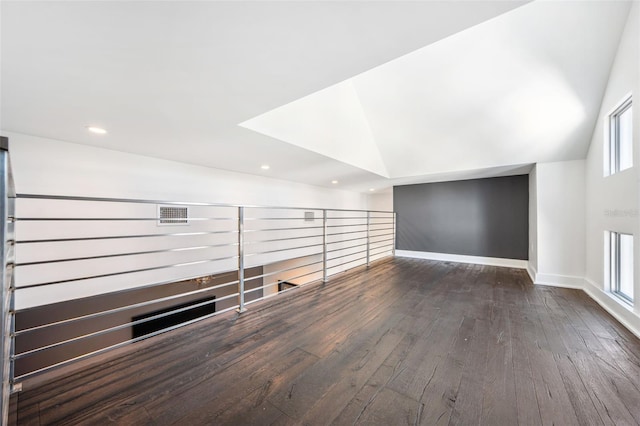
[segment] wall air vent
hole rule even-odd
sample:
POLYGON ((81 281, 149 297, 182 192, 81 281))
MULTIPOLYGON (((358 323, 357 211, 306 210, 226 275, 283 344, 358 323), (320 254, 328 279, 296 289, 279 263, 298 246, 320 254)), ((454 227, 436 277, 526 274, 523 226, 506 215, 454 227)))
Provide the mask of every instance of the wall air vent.
POLYGON ((189 225, 188 214, 188 207, 176 206, 166 206, 158 205, 158 219, 157 223, 159 226, 176 225, 189 225))
POLYGON ((304 214, 304 221, 309 222, 313 222, 315 218, 315 212, 311 211, 305 211, 304 214))

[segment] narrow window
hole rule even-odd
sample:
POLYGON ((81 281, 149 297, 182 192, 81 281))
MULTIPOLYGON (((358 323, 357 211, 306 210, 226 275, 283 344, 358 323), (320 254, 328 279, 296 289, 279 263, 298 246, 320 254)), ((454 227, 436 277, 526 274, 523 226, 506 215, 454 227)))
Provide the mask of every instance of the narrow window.
POLYGON ((629 168, 633 166, 632 120, 632 101, 630 96, 619 105, 609 116, 609 175, 614 174, 618 172, 629 168))
POLYGON ((609 232, 609 242, 608 265, 610 285, 611 292, 618 296, 629 303, 633 303, 634 298, 633 259, 633 235, 614 232, 609 232))

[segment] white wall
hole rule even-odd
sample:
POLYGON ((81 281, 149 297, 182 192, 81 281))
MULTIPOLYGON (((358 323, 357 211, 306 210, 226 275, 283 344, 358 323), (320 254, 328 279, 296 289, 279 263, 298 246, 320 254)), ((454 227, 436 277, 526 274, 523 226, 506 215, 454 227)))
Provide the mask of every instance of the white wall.
POLYGON ((640 65, 640 3, 634 2, 627 21, 611 71, 609 81, 603 97, 599 118, 595 127, 586 162, 586 259, 585 290, 603 306, 640 336, 640 219, 638 212, 640 207, 638 194, 640 173, 640 65), (604 233, 608 230, 634 234, 635 264, 634 262, 636 303, 634 308, 629 308, 607 293, 604 276, 604 233), (618 102, 631 93, 633 94, 634 110, 633 136, 634 140, 634 167, 608 177, 603 177, 604 146, 607 117, 618 102))
POLYGON ((550 284, 569 287, 581 288, 585 270, 585 203, 584 160, 562 162, 538 163, 530 178, 530 197, 534 202, 530 207, 530 236, 534 237, 530 240, 530 249, 536 271, 534 282, 538 284, 550 284))
MULTIPOLYGON (((29 194, 68 195, 253 205, 353 209, 368 209, 368 195, 341 190, 318 187, 259 176, 236 173, 13 133, 3 132, 10 140, 10 152, 17 193, 29 194)), ((140 273, 136 277, 130 274, 55 285, 19 291, 16 302, 18 309, 130 288, 147 283, 220 273, 235 269, 236 260, 229 260, 140 273)), ((16 273, 17 286, 111 272, 115 270, 130 270, 180 262, 185 263, 235 255, 234 247, 218 247, 199 251, 185 251, 110 259, 98 259, 90 262, 20 267, 16 273)), ((18 239, 122 234, 205 231, 235 229, 234 221, 192 222, 188 227, 174 227, 172 231, 156 226, 155 222, 110 222, 109 227, 93 222, 56 223, 46 222, 19 222, 17 229, 18 239)), ((119 241, 83 242, 61 245, 53 243, 19 246, 17 252, 17 263, 111 253, 176 248, 175 237, 127 241, 124 250, 119 241)), ((18 216, 27 217, 86 216, 155 217, 155 205, 68 203, 34 200, 18 200, 18 216)), ((298 252, 278 252, 269 257, 254 256, 247 259, 247 267, 261 259, 262 264, 310 253, 314 249, 305 249, 298 252)), ((236 210, 227 208, 193 207, 195 217, 232 216, 236 210)), ((199 236, 181 240, 180 247, 212 244, 212 240, 199 236)), ((215 244, 233 242, 235 235, 216 236, 215 244)), ((253 208, 253 213, 262 217, 268 214, 286 214, 281 211, 261 211, 253 208)), ((264 222, 286 227, 288 220, 264 222)), ((261 233, 247 234, 247 242, 261 233)), ((317 239, 309 238, 304 244, 314 244, 317 239)), ((246 228, 257 225, 259 221, 251 221, 246 228)), ((281 249, 283 241, 270 248, 281 249)), ((317 223, 296 221, 311 226, 317 223)))
POLYGON ((92 147, 8 132, 1 132, 10 139, 10 152, 17 192, 24 193, 174 200, 274 206, 366 209, 368 205, 368 195, 353 192, 314 186, 260 176, 232 172, 92 147))
POLYGON ((393 211, 393 188, 388 188, 383 190, 382 190, 371 193, 370 198, 369 208, 372 210, 387 211, 393 211))

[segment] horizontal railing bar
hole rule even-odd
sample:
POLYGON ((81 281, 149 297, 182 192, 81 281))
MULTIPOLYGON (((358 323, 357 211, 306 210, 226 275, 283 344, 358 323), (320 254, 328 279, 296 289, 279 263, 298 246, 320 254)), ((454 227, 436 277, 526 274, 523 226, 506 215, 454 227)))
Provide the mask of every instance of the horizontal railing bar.
MULTIPOLYGON (((314 265, 320 263, 322 263, 322 261, 318 261, 310 263, 303 265, 297 266, 276 271, 259 275, 254 276, 247 278, 245 278, 245 282, 269 276, 278 274, 283 272, 287 272, 293 270, 302 268, 314 265)), ((301 257, 307 257, 307 255, 303 256, 301 257)))
POLYGON ((119 239, 140 238, 158 237, 177 236, 194 236, 203 235, 226 234, 237 234, 238 230, 234 230, 230 231, 208 231, 198 232, 176 233, 166 233, 126 235, 110 236, 64 238, 50 239, 26 240, 17 240, 15 244, 53 243, 58 242, 86 241, 119 239))
POLYGON ((393 239, 389 239, 387 240, 379 241, 372 244, 371 250, 377 249, 382 247, 393 246, 392 242, 396 240, 393 239), (379 244, 381 243, 385 243, 376 247, 373 247, 374 244, 379 244))
POLYGON ((267 221, 272 220, 301 220, 312 221, 322 219, 322 217, 321 216, 317 218, 312 219, 308 219, 303 216, 301 217, 245 217, 244 220, 247 221, 254 221, 263 220, 267 221))
POLYGON ((324 227, 322 226, 311 226, 307 227, 299 227, 277 228, 273 228, 251 229, 245 229, 244 231, 245 233, 252 232, 275 231, 285 231, 294 230, 315 229, 321 229, 324 227))
MULTIPOLYGON (((382 228, 380 229, 371 229, 370 231, 371 233, 375 232, 386 231, 394 231, 394 229, 392 228, 382 228)), ((370 236, 379 236, 384 234, 377 234, 373 235, 373 234, 370 236)))
MULTIPOLYGON (((259 252, 255 253, 245 254, 245 257, 258 256, 274 253, 295 250, 299 248, 293 248, 291 249, 284 249, 276 250, 265 252, 259 252)), ((294 257, 293 259, 313 256, 322 255, 322 251, 318 252, 316 252, 305 254, 298 256, 294 257)), ((322 243, 317 245, 306 247, 309 248, 318 246, 322 246, 322 243)), ((280 259, 282 260, 277 260, 276 262, 289 260, 291 259, 280 259)))
MULTIPOLYGON (((375 241, 371 241, 371 245, 383 243, 390 243, 391 241, 395 241, 395 238, 388 238, 385 240, 375 241)), ((371 247, 371 249, 377 248, 379 247, 371 247)), ((390 244, 384 244, 385 246, 390 244)))
POLYGON ((379 245, 376 247, 372 247, 372 249, 375 248, 377 248, 389 246, 394 246, 395 238, 389 238, 389 239, 376 242, 377 243, 374 243, 379 245), (384 244, 379 244, 382 243, 384 244))
POLYGON ((335 244, 353 241, 361 240, 366 239, 366 235, 364 236, 355 238, 340 240, 335 241, 331 242, 327 242, 327 245, 335 244))
MULTIPOLYGON (((359 247, 366 246, 366 242, 364 243, 363 243, 346 247, 330 250, 327 251, 327 253, 330 253, 338 251, 347 250, 353 248, 359 247)), ((329 258, 328 260, 330 260, 329 258)))
POLYGON ((395 237, 394 236, 392 237, 383 239, 375 241, 371 241, 371 244, 376 244, 384 242, 395 241, 395 237))
POLYGON ((332 258, 328 258, 327 261, 337 260, 338 259, 342 258, 367 252, 366 248, 365 250, 358 251, 356 252, 343 255, 334 257, 332 258))
POLYGON ((371 225, 392 225, 395 223, 391 222, 381 222, 377 223, 371 223, 371 225))
POLYGON ((17 263, 16 266, 30 266, 44 264, 90 260, 119 257, 163 253, 206 249, 213 248, 238 246, 238 242, 232 243, 211 245, 187 247, 155 250, 132 252, 111 254, 62 259, 47 260, 31 262, 17 263))
POLYGON ((366 233, 366 229, 363 230, 353 231, 334 233, 328 233, 327 236, 334 236, 351 234, 358 233, 366 233))
POLYGON ((196 217, 182 218, 160 218, 156 217, 150 218, 136 218, 114 217, 75 217, 67 218, 53 217, 49 218, 45 217, 16 217, 15 220, 20 222, 29 221, 151 221, 155 222, 163 220, 174 221, 174 222, 169 222, 165 225, 179 224, 177 225, 183 224, 183 222, 175 222, 176 221, 204 221, 225 220, 223 221, 237 220, 237 218, 200 218, 196 217))
POLYGON ((327 217, 327 220, 338 220, 345 219, 349 220, 354 219, 361 219, 366 220, 367 218, 367 216, 351 216, 349 217, 327 217))
POLYGON ((41 199, 56 200, 77 201, 100 202, 128 203, 149 204, 183 205, 192 206, 228 207, 239 207, 239 205, 197 202, 177 201, 153 200, 101 197, 72 196, 58 195, 25 194, 24 194, 16 194, 16 198, 21 199, 41 199))
POLYGON ((153 337, 160 334, 174 330, 181 327, 186 326, 235 309, 239 306, 234 304, 234 306, 179 324, 132 339, 127 340, 95 351, 72 358, 64 361, 29 372, 15 377, 13 381, 20 381, 64 366, 69 364, 119 348, 140 341, 153 337))
MULTIPOLYGON (((371 240, 371 244, 377 244, 383 242, 394 241, 395 239, 395 237, 390 237, 392 238, 385 238, 380 240, 376 240, 376 241, 371 240)), ((372 238, 374 238, 373 236, 372 238)))
MULTIPOLYGON (((349 212, 357 214, 360 213, 377 213, 382 214, 393 215, 394 212, 390 211, 377 211, 369 210, 371 211, 365 210, 340 210, 326 209, 328 214, 335 211, 347 212, 348 214, 349 212)), ((328 215, 326 219, 339 219, 343 217, 338 216, 334 216, 328 215)), ((380 218, 391 217, 393 216, 370 216, 373 218, 380 218)), ((366 218, 366 214, 362 217, 366 218)))
MULTIPOLYGON (((154 204, 178 205, 197 206, 226 207, 244 207, 250 209, 264 209, 275 210, 279 209, 294 210, 323 211, 332 212, 338 211, 345 212, 367 212, 368 210, 356 209, 328 209, 305 207, 262 206, 256 205, 247 205, 197 202, 177 201, 150 200, 100 197, 67 196, 59 195, 25 194, 16 194, 16 198, 21 199, 40 199, 59 200, 78 201, 101 202, 131 203, 154 204)), ((390 214, 394 212, 389 211, 375 210, 368 211, 374 213, 390 214)))
POLYGON ((383 250, 377 253, 372 253, 372 255, 375 255, 383 253, 387 251, 391 251, 393 249, 393 245, 386 245, 388 246, 379 247, 371 250, 378 250, 383 249, 383 250))
MULTIPOLYGON (((293 277, 289 277, 285 279, 289 280, 292 280, 301 278, 305 276, 323 272, 322 271, 322 269, 321 269, 314 271, 310 272, 300 275, 293 277)), ((263 286, 248 290, 245 290, 245 293, 253 292, 266 287, 275 285, 279 284, 277 281, 276 282, 272 282, 263 286)))
MULTIPOLYGON (((174 284, 178 282, 189 281, 197 279, 203 277, 202 273, 197 275, 193 275, 183 278, 179 278, 177 282, 176 279, 166 280, 140 286, 130 288, 126 288, 102 294, 115 295, 135 290, 139 290, 152 288, 169 284, 174 284)), ((18 314, 31 311, 48 305, 49 304, 45 304, 21 309, 17 309, 12 313, 18 314)), ((232 270, 216 273, 215 277, 221 277, 226 275, 230 275, 237 276, 237 270, 232 270)), ((20 290, 21 288, 17 288, 13 287, 11 291, 20 290)))
MULTIPOLYGON (((335 265, 326 267, 328 270, 331 269, 348 264, 362 260, 366 260, 366 256, 365 256, 363 257, 362 257, 345 262, 335 265)), ((363 264, 359 266, 364 266, 364 264, 363 264)))
POLYGON ((166 269, 176 267, 190 266, 224 260, 234 259, 238 257, 237 255, 233 256, 211 259, 167 265, 123 271, 84 277, 61 280, 43 283, 33 284, 20 286, 16 286, 17 290, 32 288, 50 285, 81 281, 91 279, 104 278, 106 277, 123 275, 133 273, 146 272, 156 270, 166 269))
POLYGON ((236 297, 239 293, 236 293, 222 297, 214 299, 174 310, 162 313, 149 317, 111 327, 94 332, 68 339, 16 354, 11 358, 14 360, 19 360, 37 353, 72 343, 89 338, 95 337, 143 323, 171 315, 211 304, 231 298, 236 297))
POLYGON ((264 296, 266 295, 264 295, 260 298, 250 301, 246 302, 245 305, 249 305, 258 302, 269 299, 273 297, 277 296, 292 290, 295 290, 303 286, 311 283, 318 280, 314 280, 304 284, 294 286, 290 288, 286 289, 284 289, 275 293, 264 296))
POLYGON ((361 226, 365 226, 365 228, 367 224, 365 223, 361 223, 363 224, 352 224, 334 225, 329 225, 326 227, 331 228, 335 228, 348 227, 361 226))
POLYGON ((392 232, 390 233, 374 235, 370 235, 370 238, 381 237, 385 236, 394 235, 394 233, 392 232))
POLYGON ((298 237, 282 238, 270 239, 266 240, 246 241, 244 243, 245 245, 250 244, 268 243, 273 242, 285 241, 301 239, 312 238, 320 238, 324 235, 319 234, 318 235, 304 236, 298 237))
POLYGON ((238 280, 237 280, 213 286, 173 295, 133 304, 107 310, 70 318, 40 325, 20 330, 14 332, 13 336, 18 336, 46 328, 63 325, 83 320, 90 319, 134 309, 181 298, 197 294, 204 293, 238 283, 238 280))
POLYGON ((244 257, 261 255, 274 253, 293 250, 303 249, 322 246, 324 244, 320 243, 315 244, 302 246, 295 246, 297 247, 278 249, 265 251, 252 253, 245 253, 244 257))

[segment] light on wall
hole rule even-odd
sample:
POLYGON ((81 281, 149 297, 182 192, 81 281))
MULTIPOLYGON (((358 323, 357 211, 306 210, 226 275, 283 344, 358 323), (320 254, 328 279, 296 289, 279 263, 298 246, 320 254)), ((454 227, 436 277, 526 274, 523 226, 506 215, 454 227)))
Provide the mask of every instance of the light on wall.
POLYGON ((269 170, 270 168, 270 166, 266 164, 265 164, 261 166, 261 169, 264 170, 269 170))
POLYGON ((107 131, 104 129, 99 127, 91 126, 87 126, 87 130, 92 133, 102 135, 107 134, 107 131))

